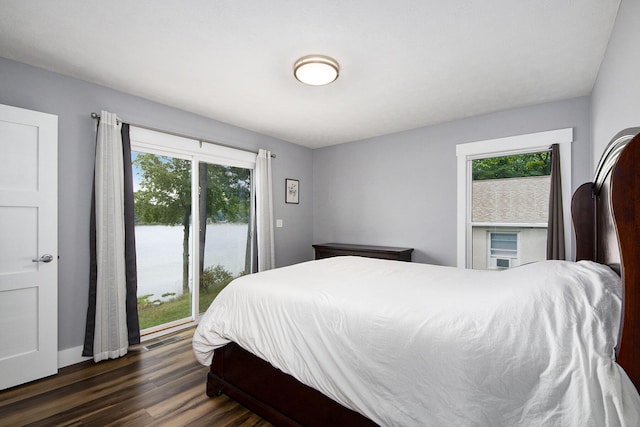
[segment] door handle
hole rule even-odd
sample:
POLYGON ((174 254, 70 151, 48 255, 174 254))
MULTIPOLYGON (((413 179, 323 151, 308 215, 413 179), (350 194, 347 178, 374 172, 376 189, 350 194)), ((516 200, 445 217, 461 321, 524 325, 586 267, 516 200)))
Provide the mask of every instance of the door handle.
POLYGON ((48 263, 52 261, 54 257, 50 254, 44 254, 38 259, 32 259, 32 262, 39 262, 48 263))

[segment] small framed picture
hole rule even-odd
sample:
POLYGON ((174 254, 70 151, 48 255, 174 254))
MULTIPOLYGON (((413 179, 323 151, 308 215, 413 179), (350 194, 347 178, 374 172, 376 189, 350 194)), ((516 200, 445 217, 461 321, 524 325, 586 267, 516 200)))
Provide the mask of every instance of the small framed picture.
POLYGON ((286 178, 285 181, 285 188, 286 186, 285 192, 286 196, 285 201, 286 203, 295 204, 299 204, 299 180, 286 178))

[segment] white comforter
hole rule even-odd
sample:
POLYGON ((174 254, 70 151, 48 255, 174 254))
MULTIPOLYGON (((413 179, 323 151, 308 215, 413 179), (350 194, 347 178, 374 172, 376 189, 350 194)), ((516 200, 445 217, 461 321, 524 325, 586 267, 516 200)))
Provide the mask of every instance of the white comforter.
POLYGON ((340 257, 308 262, 236 279, 217 297, 200 322, 192 342, 197 359, 209 366, 215 349, 233 341, 297 379, 384 426, 640 426, 640 396, 622 369, 614 361, 614 347, 619 330, 621 281, 609 268, 594 263, 547 261, 498 272, 467 270, 429 265, 353 257, 340 257))

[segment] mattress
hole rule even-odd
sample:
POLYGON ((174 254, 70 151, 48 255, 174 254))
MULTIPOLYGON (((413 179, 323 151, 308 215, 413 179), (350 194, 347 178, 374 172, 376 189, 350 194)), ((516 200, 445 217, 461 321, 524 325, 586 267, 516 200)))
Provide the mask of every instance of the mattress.
POLYGON ((215 350, 231 341, 347 407, 384 426, 462 425, 467 426, 509 426, 520 425, 597 426, 640 425, 640 396, 620 366, 614 362, 621 310, 621 281, 617 274, 605 266, 591 262, 546 261, 502 271, 483 271, 355 257, 334 257, 237 278, 222 291, 202 317, 193 339, 194 354, 201 363, 209 366, 215 350))

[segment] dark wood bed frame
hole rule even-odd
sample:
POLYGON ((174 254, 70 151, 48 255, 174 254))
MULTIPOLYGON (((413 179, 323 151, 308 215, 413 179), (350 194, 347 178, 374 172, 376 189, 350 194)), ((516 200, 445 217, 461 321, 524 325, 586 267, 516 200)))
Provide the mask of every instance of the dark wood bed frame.
MULTIPOLYGON (((619 133, 606 148, 597 168, 594 180, 579 187, 573 195, 572 210, 576 241, 576 260, 589 260, 608 265, 622 276, 624 295, 620 335, 617 348, 617 361, 624 369, 635 385, 640 391, 640 222, 640 134, 640 128, 632 128, 619 133)), ((357 426, 376 425, 372 421, 340 404, 275 368, 267 362, 246 351, 233 342, 216 350, 207 381, 207 395, 217 396, 223 393, 234 399, 277 426, 325 426, 342 425, 357 426)))

